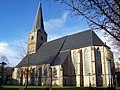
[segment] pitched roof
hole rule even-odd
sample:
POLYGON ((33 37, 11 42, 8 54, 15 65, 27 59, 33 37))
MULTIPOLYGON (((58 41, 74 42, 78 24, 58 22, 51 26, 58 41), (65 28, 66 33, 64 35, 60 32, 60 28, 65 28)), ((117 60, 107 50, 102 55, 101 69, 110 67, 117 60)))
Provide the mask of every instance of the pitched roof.
POLYGON ((41 47, 39 48, 35 54, 31 54, 24 57, 26 58, 22 58, 24 59, 17 65, 17 67, 21 67, 25 65, 24 62, 27 62, 29 58, 29 65, 35 65, 44 64, 51 63, 52 59, 53 61, 54 59, 59 51, 60 51, 61 45, 62 47, 64 40, 65 42, 66 37, 63 37, 52 41, 43 43, 41 47))
POLYGON ((101 40, 95 33, 93 30, 88 30, 81 32, 68 36, 68 38, 67 38, 63 48, 61 49, 64 50, 71 49, 80 48, 93 45, 104 45, 104 44, 101 40))
POLYGON ((101 40, 95 33, 95 32, 91 30, 86 30, 88 31, 85 31, 71 35, 67 36, 51 41, 43 43, 41 47, 40 47, 36 53, 28 55, 17 65, 17 67, 21 67, 24 66, 24 62, 26 62, 29 58, 29 65, 37 65, 46 64, 57 65, 62 64, 63 61, 68 54, 69 50, 79 48, 90 46, 99 45, 104 45, 104 44, 101 40))
POLYGON ((70 50, 66 50, 64 51, 60 51, 60 52, 55 60, 52 64, 52 66, 58 65, 62 65, 62 64, 67 57, 70 53, 70 50))

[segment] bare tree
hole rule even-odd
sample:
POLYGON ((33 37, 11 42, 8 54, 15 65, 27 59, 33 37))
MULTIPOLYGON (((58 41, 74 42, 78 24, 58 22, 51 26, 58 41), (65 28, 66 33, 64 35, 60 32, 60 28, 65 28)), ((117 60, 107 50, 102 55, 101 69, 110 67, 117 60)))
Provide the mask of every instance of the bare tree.
POLYGON ((118 0, 55 0, 53 1, 57 1, 64 4, 69 7, 71 12, 72 12, 73 15, 78 16, 82 16, 88 20, 88 22, 89 26, 93 28, 95 30, 104 30, 105 32, 106 33, 112 36, 116 41, 120 42, 120 1, 118 0))
POLYGON ((0 62, 5 62, 7 66, 11 64, 10 63, 6 56, 4 56, 4 55, 0 57, 0 62))
POLYGON ((22 59, 26 56, 24 55, 27 55, 27 42, 23 41, 19 41, 18 44, 17 48, 16 49, 17 54, 17 58, 22 59))

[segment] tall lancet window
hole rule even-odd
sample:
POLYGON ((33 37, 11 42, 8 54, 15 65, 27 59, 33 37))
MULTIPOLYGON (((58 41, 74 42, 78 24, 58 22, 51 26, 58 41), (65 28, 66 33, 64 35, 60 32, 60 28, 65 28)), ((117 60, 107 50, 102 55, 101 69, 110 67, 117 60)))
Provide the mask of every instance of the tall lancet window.
POLYGON ((85 75, 89 75, 90 71, 90 62, 91 64, 90 59, 90 53, 89 49, 85 49, 84 58, 85 71, 85 75))
POLYGON ((43 71, 43 76, 47 76, 47 68, 48 67, 44 66, 43 71))
POLYGON ((97 60, 96 58, 97 62, 97 74, 100 75, 102 74, 102 67, 101 56, 101 52, 99 48, 97 48, 96 55, 97 60))
POLYGON ((17 72, 17 78, 20 78, 20 69, 18 69, 17 72))
POLYGON ((74 51, 73 54, 73 62, 75 70, 76 75, 78 70, 77 66, 77 62, 78 58, 77 60, 78 56, 77 52, 74 51))
POLYGON ((54 78, 58 77, 57 76, 57 70, 54 66, 52 73, 54 78))

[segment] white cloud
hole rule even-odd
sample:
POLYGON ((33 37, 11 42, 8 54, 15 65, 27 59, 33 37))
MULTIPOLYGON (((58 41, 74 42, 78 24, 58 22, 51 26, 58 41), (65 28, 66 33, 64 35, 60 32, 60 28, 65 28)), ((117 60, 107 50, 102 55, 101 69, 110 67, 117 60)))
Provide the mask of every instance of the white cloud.
POLYGON ((0 42, 0 58, 2 56, 6 56, 9 62, 9 65, 7 66, 14 66, 18 63, 18 59, 16 57, 16 52, 13 47, 12 49, 9 44, 9 43, 4 42, 0 42))
POLYGON ((9 44, 5 42, 0 42, 0 55, 6 55, 7 54, 9 56, 13 55, 13 54, 10 48, 8 48, 9 46, 9 44), (8 53, 10 50, 11 52, 8 54, 8 53))
MULTIPOLYGON (((66 26, 67 20, 67 16, 68 18, 69 12, 67 11, 64 13, 63 14, 61 17, 53 19, 51 19, 47 21, 45 21, 45 29, 48 34, 48 42, 50 40, 54 40, 54 39, 62 37, 66 35, 68 35, 82 31, 84 30, 80 28, 82 27, 79 25, 70 26, 66 26)), ((83 29, 85 30, 89 29, 87 28, 83 29)))
POLYGON ((62 15, 62 17, 54 19, 51 19, 47 21, 45 21, 45 29, 49 31, 52 31, 56 29, 57 28, 59 28, 63 26, 67 19, 67 17, 69 13, 68 11, 66 12, 62 15))

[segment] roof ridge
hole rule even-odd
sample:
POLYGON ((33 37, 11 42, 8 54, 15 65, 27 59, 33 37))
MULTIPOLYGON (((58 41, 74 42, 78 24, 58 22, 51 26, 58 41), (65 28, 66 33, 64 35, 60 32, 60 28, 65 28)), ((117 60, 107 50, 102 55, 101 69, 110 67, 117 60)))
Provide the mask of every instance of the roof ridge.
POLYGON ((71 34, 72 35, 67 35, 62 37, 56 38, 58 39, 51 40, 47 42, 44 43, 52 42, 59 39, 71 36, 81 33, 82 33, 92 30, 90 29, 87 30, 83 31, 71 34))
POLYGON ((92 30, 90 29, 82 31, 75 33, 74 33, 70 35, 67 36, 72 36, 77 34, 84 33, 92 30))

